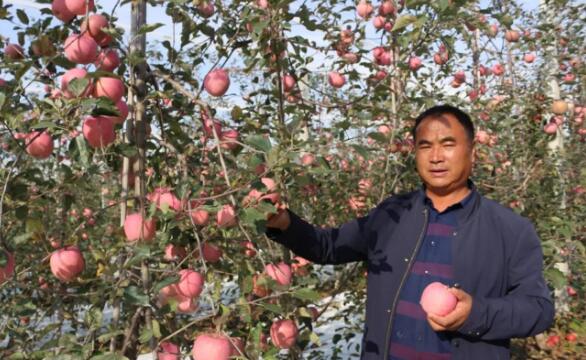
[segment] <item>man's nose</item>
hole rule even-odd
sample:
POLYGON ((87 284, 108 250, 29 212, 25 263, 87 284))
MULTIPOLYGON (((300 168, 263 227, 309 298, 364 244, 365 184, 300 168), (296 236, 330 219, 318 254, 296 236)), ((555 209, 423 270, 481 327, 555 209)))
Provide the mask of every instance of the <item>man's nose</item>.
POLYGON ((433 147, 431 151, 430 162, 435 163, 439 163, 443 161, 444 159, 443 152, 441 148, 442 147, 433 147))

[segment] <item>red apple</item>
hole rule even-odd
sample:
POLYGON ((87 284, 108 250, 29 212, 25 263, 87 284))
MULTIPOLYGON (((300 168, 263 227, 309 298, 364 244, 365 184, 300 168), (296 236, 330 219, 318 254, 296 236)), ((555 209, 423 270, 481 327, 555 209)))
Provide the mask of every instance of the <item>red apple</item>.
POLYGON ((13 275, 15 267, 15 262, 14 255, 11 253, 7 251, 3 251, 4 255, 5 255, 6 261, 5 265, 2 267, 0 267, 0 284, 1 284, 8 280, 13 275))
POLYGON ((53 0, 52 3, 51 7, 53 15, 60 20, 64 22, 68 22, 74 18, 75 16, 76 15, 69 11, 65 5, 65 0, 53 0))
POLYGON ((270 331, 271 340, 275 346, 282 349, 286 349, 290 348, 295 344, 298 334, 298 330, 296 325, 294 321, 287 319, 274 321, 271 326, 270 331))
POLYGON ((141 231, 142 233, 142 238, 146 241, 150 241, 154 239, 156 232, 156 220, 153 218, 143 221, 143 216, 139 213, 134 213, 126 216, 124 224, 124 231, 128 242, 132 242, 141 239, 141 231))
POLYGON ((116 103, 116 107, 118 111, 121 114, 118 116, 106 116, 111 119, 114 124, 123 124, 127 117, 128 117, 129 111, 128 105, 122 100, 121 100, 116 103))
POLYGON ((382 3, 379 8, 379 14, 383 16, 394 14, 396 10, 394 5, 392 1, 388 1, 388 0, 382 3))
POLYGON ((193 346, 192 353, 194 360, 227 360, 233 355, 233 348, 229 339, 224 335, 216 333, 199 334, 195 340, 193 346))
POLYGON ((92 37, 73 33, 64 41, 64 49, 65 55, 68 60, 78 64, 89 64, 94 62, 98 56, 98 45, 92 37))
POLYGON ((265 273, 279 284, 285 286, 291 284, 292 274, 291 268, 287 263, 281 262, 277 264, 267 264, 265 267, 265 273))
POLYGON ((33 131, 33 132, 26 134, 25 137, 26 150, 28 154, 38 159, 43 159, 47 158, 52 154, 53 148, 53 140, 50 135, 46 132, 33 131))
POLYGON ((182 211, 182 204, 180 200, 173 194, 169 188, 163 187, 156 187, 153 192, 149 193, 146 197, 149 201, 155 203, 158 209, 166 208, 173 211, 178 212, 182 211))
POLYGON ((410 70, 415 71, 416 71, 422 66, 422 62, 420 58, 416 57, 410 57, 408 63, 410 70))
POLYGON ((224 95, 228 89, 230 85, 230 79, 226 70, 222 69, 215 69, 210 72, 205 76, 204 81, 204 88, 210 95, 218 97, 224 95))
POLYGON ((184 258, 186 257, 187 253, 184 247, 182 246, 177 245, 173 244, 169 244, 165 247, 164 254, 164 259, 167 261, 180 261, 184 258))
POLYGON ((94 0, 64 0, 64 4, 68 11, 76 15, 86 15, 86 13, 93 11, 95 7, 94 4, 94 0))
POLYGON ((569 342, 576 342, 578 336, 577 335, 575 332, 571 332, 567 334, 566 333, 565 339, 569 342))
POLYGON ((190 298, 194 298, 199 296, 203 289, 204 282, 204 278, 199 272, 192 270, 187 269, 179 270, 180 279, 176 286, 177 293, 182 296, 190 298))
POLYGON ((501 76, 504 72, 505 69, 503 65, 499 63, 492 65, 492 73, 496 76, 501 76))
POLYGON ((201 16, 205 18, 209 18, 210 17, 214 14, 215 10, 213 3, 209 1, 206 1, 199 4, 197 9, 201 16))
POLYGON ((198 300, 195 298, 182 296, 181 294, 177 294, 174 298, 178 301, 177 308, 177 312, 179 313, 186 314, 190 314, 194 312, 198 309, 198 300))
POLYGON ((113 72, 120 64, 120 59, 118 54, 116 50, 112 49, 103 49, 99 54, 95 63, 96 68, 97 70, 108 71, 113 72))
POLYGON ((221 209, 217 214, 217 226, 222 228, 223 227, 228 227, 235 226, 236 224, 236 216, 235 211, 232 205, 224 205, 221 209))
POLYGON ((356 11, 358 16, 364 19, 368 19, 371 14, 373 10, 373 8, 371 4, 365 0, 361 0, 357 6, 356 7, 356 11))
POLYGON ((386 20, 383 16, 377 16, 373 18, 373 25, 376 29, 380 29, 384 28, 384 27, 386 20))
POLYGON ((99 116, 95 117, 89 116, 84 120, 82 131, 84 136, 91 148, 101 148, 106 147, 113 143, 117 137, 114 129, 114 125, 111 118, 106 116, 99 116))
POLYGON ((520 38, 520 34, 518 31, 514 30, 507 30, 505 33, 505 39, 509 42, 517 42, 520 38))
POLYGON ((82 32, 86 32, 86 34, 90 36, 101 46, 106 46, 112 41, 112 37, 110 35, 103 31, 103 29, 108 27, 108 19, 104 16, 100 14, 91 15, 82 23, 80 28, 82 32))
POLYGON ((24 51, 22 47, 20 45, 12 43, 10 43, 5 46, 4 51, 4 57, 10 60, 20 60, 24 58, 24 51))
POLYGON ((83 270, 85 266, 83 255, 77 246, 68 246, 55 251, 51 254, 50 261, 50 267, 53 274, 60 280, 64 282, 69 282, 76 278, 83 270))
POLYGON ((346 81, 343 75, 333 71, 328 73, 328 81, 330 85, 336 88, 340 88, 344 85, 346 81))
POLYGON ((220 134, 221 147, 230 150, 237 148, 239 144, 237 142, 239 137, 239 133, 237 130, 231 129, 227 129, 229 130, 225 130, 220 134))
POLYGON ((458 301, 455 295, 449 291, 447 286, 439 282, 434 282, 426 286, 421 296, 420 303, 425 312, 435 314, 441 316, 445 316, 454 310, 458 301))
POLYGON ((108 97, 115 103, 121 100, 125 93, 126 89, 123 81, 118 78, 114 77, 100 77, 96 82, 94 89, 94 97, 108 97))
MULTIPOLYGON (((77 78, 81 79, 87 77, 87 71, 82 68, 73 68, 66 71, 63 75, 61 79, 61 90, 63 94, 66 98, 72 98, 76 96, 68 90, 68 85, 70 81, 77 78)), ((86 97, 91 93, 93 88, 90 80, 87 85, 85 90, 79 95, 82 97, 86 97)))
POLYGON ((180 360, 181 356, 180 347, 177 345, 169 341, 165 341, 159 344, 159 348, 157 352, 157 360, 180 360))
POLYGON ((546 341, 546 345, 551 348, 558 346, 560 342, 560 336, 558 335, 550 335, 547 339, 546 341))
POLYGON ((291 75, 290 74, 286 74, 283 78, 283 82, 282 80, 283 85, 283 89, 285 92, 289 92, 294 89, 294 88, 296 84, 295 78, 291 75))
POLYGON ((204 260, 211 263, 215 263, 219 261, 221 258, 223 254, 221 248, 213 244, 206 242, 202 245, 202 252, 204 260))

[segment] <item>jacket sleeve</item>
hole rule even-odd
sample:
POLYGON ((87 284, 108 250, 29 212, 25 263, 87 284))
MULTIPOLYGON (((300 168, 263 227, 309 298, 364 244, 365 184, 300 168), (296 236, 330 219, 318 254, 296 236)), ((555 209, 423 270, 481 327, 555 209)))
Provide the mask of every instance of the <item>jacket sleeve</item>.
POLYGON ((290 249, 296 254, 313 262, 320 264, 338 264, 356 261, 367 260, 368 227, 367 224, 368 220, 368 216, 358 218, 343 225, 337 228, 322 228, 311 225, 288 209, 291 222, 288 228, 284 231, 269 228, 266 233, 268 237, 290 249))
POLYGON ((474 297, 471 313, 465 322, 457 331, 464 335, 485 340, 493 340, 532 336, 543 332, 552 325, 555 313, 554 307, 549 290, 542 275, 543 267, 543 258, 540 240, 533 226, 527 221, 527 226, 519 232, 518 239, 508 263, 508 291, 505 296, 498 298, 490 298, 474 297))

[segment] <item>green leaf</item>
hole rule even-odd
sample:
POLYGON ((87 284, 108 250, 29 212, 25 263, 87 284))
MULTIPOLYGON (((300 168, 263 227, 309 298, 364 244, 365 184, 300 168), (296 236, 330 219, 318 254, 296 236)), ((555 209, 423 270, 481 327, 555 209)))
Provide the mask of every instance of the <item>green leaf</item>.
POLYGON ((111 338, 116 337, 125 333, 124 330, 117 330, 115 331, 101 335, 97 338, 98 342, 103 343, 105 343, 111 339, 111 338))
POLYGON ((316 301, 320 299, 320 297, 319 293, 313 290, 305 288, 300 288, 302 289, 298 289, 292 293, 293 296, 299 299, 303 300, 316 301))
POLYGON ((134 248, 134 256, 127 262, 126 266, 130 267, 148 258, 152 255, 151 250, 149 246, 141 243, 137 243, 134 248))
POLYGON ((144 328, 141 332, 139 338, 139 342, 142 344, 144 344, 148 342, 153 338, 153 334, 152 330, 148 329, 149 328, 144 328))
POLYGON ((21 9, 17 9, 17 11, 16 13, 18 18, 23 24, 27 24, 29 23, 29 19, 26 13, 26 12, 21 9))
POLYGON ((14 244, 17 245, 23 244, 31 238, 33 234, 33 232, 28 232, 21 234, 14 237, 13 240, 14 244))
POLYGON ((242 213, 241 219, 244 223, 253 224, 257 221, 260 220, 266 220, 266 218, 264 214, 255 208, 246 208, 242 213))
POLYGON ((31 127, 33 129, 52 129, 57 127, 56 124, 50 121, 42 121, 38 123, 31 127))
POLYGON ((74 94, 76 97, 80 97, 86 90, 89 84, 90 79, 89 79, 85 77, 83 78, 75 78, 70 81, 67 86, 67 90, 74 94))
POLYGON ((156 23, 154 24, 146 24, 142 26, 141 27, 138 32, 139 35, 143 35, 147 33, 151 32, 165 25, 161 23, 156 23))
POLYGON ((220 304, 220 316, 215 318, 213 321, 216 326, 220 326, 228 321, 232 312, 231 311, 226 305, 222 304, 220 304))
POLYGON ((25 228, 28 233, 41 233, 44 231, 45 227, 41 220, 42 219, 34 218, 30 218, 26 220, 25 228))
POLYGON ((283 310, 280 305, 275 304, 271 304, 264 302, 258 304, 260 305, 266 309, 276 314, 280 314, 279 315, 283 314, 283 310))
POLYGON ((152 322, 152 328, 153 336, 156 338, 161 338, 160 326, 159 322, 155 319, 153 319, 152 322))
POLYGON ((136 146, 136 145, 125 143, 118 145, 118 147, 122 155, 126 157, 131 158, 137 155, 138 154, 138 150, 136 146))
POLYGON ((90 330, 98 329, 101 327, 103 319, 103 314, 101 309, 95 307, 88 310, 86 314, 84 320, 85 324, 89 327, 90 330))
POLYGON ((83 137, 82 136, 78 136, 74 139, 76 140, 76 145, 79 152, 79 158, 82 164, 85 168, 89 167, 89 152, 85 141, 83 137))
POLYGON ((394 25, 392 29, 392 32, 396 32, 404 28, 417 20, 417 17, 413 15, 401 15, 397 20, 394 25))
POLYGON ((107 354, 97 355, 90 358, 90 360, 128 360, 130 359, 122 355, 113 353, 109 353, 107 354))
POLYGON ((4 105, 6 97, 4 93, 0 92, 0 107, 1 109, 3 105, 4 105))
POLYGON ((149 298, 147 295, 142 292, 142 290, 135 286, 130 286, 125 289, 124 296, 125 302, 128 302, 128 304, 142 305, 145 306, 149 305, 149 298))
POLYGON ((256 149, 264 152, 268 152, 271 150, 272 146, 269 140, 266 138, 260 135, 253 135, 247 138, 245 143, 252 147, 256 149))
POLYGON ((553 288, 559 289, 563 288, 567 283, 567 281, 565 275, 559 270, 555 268, 551 268, 547 270, 544 273, 545 278, 555 287, 553 288))
POLYGON ((381 142, 386 142, 388 141, 387 137, 383 134, 379 132, 371 132, 373 133, 369 133, 368 136, 376 141, 381 142))
POLYGON ((158 293, 161 289, 168 285, 173 284, 178 282, 179 278, 179 276, 177 275, 176 275, 166 278, 159 282, 154 285, 153 290, 154 293, 158 293))
POLYGON ((360 145, 356 145, 354 143, 352 146, 359 155, 361 155, 366 161, 369 157, 369 154, 367 149, 364 147, 360 145))
POLYGON ((321 342, 319 337, 316 333, 312 332, 311 332, 309 336, 310 341, 313 343, 319 345, 317 346, 321 346, 321 342))

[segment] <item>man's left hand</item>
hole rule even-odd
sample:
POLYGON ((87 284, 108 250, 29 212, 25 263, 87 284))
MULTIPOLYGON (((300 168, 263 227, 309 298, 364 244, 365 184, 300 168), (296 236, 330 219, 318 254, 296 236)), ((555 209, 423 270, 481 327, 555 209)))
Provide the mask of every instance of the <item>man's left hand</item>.
POLYGON ((440 316, 433 314, 428 314, 427 318, 428 322, 434 331, 455 331, 461 327, 471 312, 473 299, 470 295, 463 290, 452 287, 448 289, 457 297, 458 301, 454 310, 445 316, 440 316))

